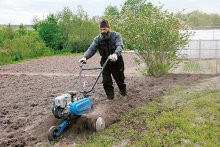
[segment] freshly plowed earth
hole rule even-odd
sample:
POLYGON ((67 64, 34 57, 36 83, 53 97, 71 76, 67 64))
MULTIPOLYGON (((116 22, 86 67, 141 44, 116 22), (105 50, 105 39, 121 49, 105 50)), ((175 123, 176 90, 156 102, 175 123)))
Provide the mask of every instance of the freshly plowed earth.
MULTIPOLYGON (((67 91, 75 90, 79 90, 83 84, 80 83, 78 75, 79 71, 79 67, 78 60, 80 56, 70 57, 55 57, 40 59, 23 63, 0 67, 0 146, 31 146, 41 142, 47 142, 47 133, 49 128, 53 125, 59 125, 60 120, 54 118, 51 111, 52 103, 55 97, 67 91)), ((78 120, 65 131, 60 140, 61 142, 68 143, 73 143, 75 139, 79 139, 81 137, 92 133, 91 131, 87 131, 88 122, 94 122, 95 119, 100 116, 104 118, 107 126, 119 121, 120 117, 121 116, 130 112, 136 108, 147 104, 148 101, 152 101, 165 93, 170 89, 179 85, 186 86, 193 84, 198 80, 213 77, 213 75, 206 75, 198 74, 194 75, 184 74, 170 74, 159 78, 145 77, 137 73, 133 59, 136 55, 125 53, 123 55, 125 62, 125 68, 127 91, 128 96, 122 97, 119 93, 118 87, 114 83, 115 91, 115 99, 111 101, 106 101, 106 96, 102 87, 101 78, 99 80, 95 88, 91 94, 91 98, 93 99, 94 107, 92 111, 78 120)), ((86 81, 86 87, 90 87, 94 81, 98 73, 97 71, 85 71, 81 81, 86 81)), ((97 54, 92 58, 91 58, 85 66, 88 67, 98 67, 100 58, 97 54)))

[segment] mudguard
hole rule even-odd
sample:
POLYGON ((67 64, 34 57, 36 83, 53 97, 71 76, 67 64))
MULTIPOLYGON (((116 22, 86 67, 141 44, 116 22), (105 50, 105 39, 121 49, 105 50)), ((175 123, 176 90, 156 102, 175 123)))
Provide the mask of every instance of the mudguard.
POLYGON ((81 116, 82 115, 88 112, 92 109, 92 100, 89 98, 84 98, 82 99, 70 104, 70 111, 71 115, 81 116))

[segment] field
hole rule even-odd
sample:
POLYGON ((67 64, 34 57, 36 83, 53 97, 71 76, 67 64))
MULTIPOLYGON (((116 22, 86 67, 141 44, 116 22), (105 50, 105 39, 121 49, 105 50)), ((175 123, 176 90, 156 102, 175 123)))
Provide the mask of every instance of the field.
MULTIPOLYGON (((55 119, 51 112, 51 108, 53 100, 58 95, 71 90, 79 90, 82 84, 79 82, 78 77, 79 67, 78 60, 80 56, 65 56, 63 57, 53 57, 41 59, 10 65, 0 67, 0 97, 1 101, 0 114, 0 146, 23 146, 44 145, 48 145, 47 136, 47 132, 50 127, 55 124, 58 124, 60 120, 55 119)), ((102 87, 101 78, 92 93, 92 97, 94 104, 94 110, 87 114, 87 118, 92 119, 98 116, 102 116, 105 120, 111 135, 111 130, 114 125, 120 124, 126 116, 130 119, 128 115, 135 112, 140 113, 139 108, 149 106, 155 107, 153 103, 158 101, 163 95, 170 94, 170 90, 177 87, 189 87, 203 81, 204 79, 215 78, 216 74, 191 74, 187 73, 183 74, 179 73, 172 73, 162 77, 157 78, 149 77, 144 77, 135 70, 134 55, 126 53, 124 53, 126 81, 127 84, 128 96, 124 97, 120 96, 117 86, 115 84, 115 99, 112 101, 107 101, 102 87)), ((81 126, 86 126, 84 119, 80 119, 76 124, 71 127, 64 133, 62 137, 56 145, 77 144, 81 142, 85 143, 83 139, 87 138, 94 133, 81 126)), ((92 83, 96 77, 97 72, 87 72, 84 76, 88 88, 92 83)), ((97 55, 88 61, 87 67, 95 67, 99 66, 99 56, 97 55)), ((110 146, 119 142, 108 138, 112 142, 108 142, 106 145, 110 146)), ((129 136, 121 143, 130 144, 129 136)), ((137 125, 139 126, 138 130, 143 133, 141 125, 137 125)), ((141 138, 134 138, 134 141, 136 141, 141 138)), ((103 144, 94 143, 94 146, 103 144)), ((93 138, 93 142, 98 139, 93 138)), ((189 140, 185 139, 186 143, 189 140)), ((131 126, 129 123, 127 126, 131 126)), ((136 135, 135 133, 131 135, 136 135)))

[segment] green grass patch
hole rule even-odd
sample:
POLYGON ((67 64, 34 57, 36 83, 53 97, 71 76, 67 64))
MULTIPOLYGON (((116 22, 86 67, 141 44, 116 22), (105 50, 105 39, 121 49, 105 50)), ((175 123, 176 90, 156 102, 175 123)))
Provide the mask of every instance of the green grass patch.
POLYGON ((186 61, 184 65, 183 70, 187 72, 198 72, 202 71, 202 67, 200 65, 197 61, 189 60, 190 61, 186 61))
POLYGON ((167 95, 155 101, 149 103, 144 107, 138 108, 133 112, 121 118, 121 121, 113 125, 102 132, 97 132, 87 140, 80 143, 79 146, 91 146, 98 147, 105 146, 105 147, 114 145, 119 146, 121 145, 126 146, 197 146, 195 145, 204 146, 208 146, 212 147, 216 146, 220 146, 220 92, 213 90, 195 90, 190 89, 190 91, 186 90, 182 88, 176 88, 168 93, 167 95))

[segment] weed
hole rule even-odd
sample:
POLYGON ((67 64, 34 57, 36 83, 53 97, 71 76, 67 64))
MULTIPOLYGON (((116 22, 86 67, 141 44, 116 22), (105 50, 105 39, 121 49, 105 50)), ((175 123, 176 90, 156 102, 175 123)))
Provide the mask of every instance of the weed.
POLYGON ((188 60, 190 61, 185 62, 183 69, 184 71, 189 72, 198 72, 202 71, 202 69, 198 62, 192 60, 188 60))

